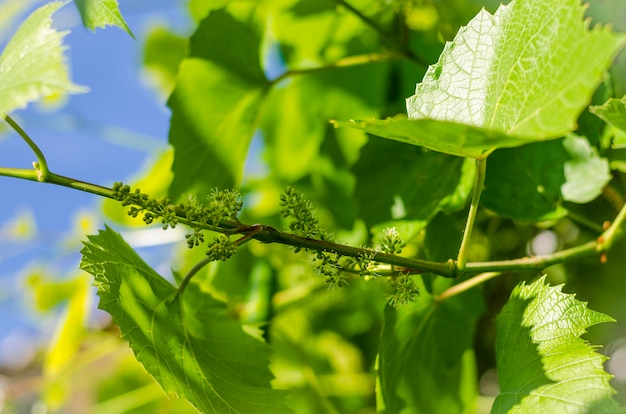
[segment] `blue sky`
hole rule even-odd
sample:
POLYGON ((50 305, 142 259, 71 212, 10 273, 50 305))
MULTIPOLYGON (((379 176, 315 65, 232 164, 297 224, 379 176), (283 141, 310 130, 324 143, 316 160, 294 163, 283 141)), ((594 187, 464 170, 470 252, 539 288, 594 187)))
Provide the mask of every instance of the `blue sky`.
MULTIPOLYGON (((166 146, 170 114, 162 98, 149 84, 141 67, 142 47, 149 30, 157 25, 163 25, 179 33, 187 34, 192 26, 184 0, 121 0, 120 8, 137 41, 118 28, 98 29, 95 33, 82 27, 77 10, 71 2, 55 14, 55 27, 72 31, 64 40, 69 47, 67 54, 74 83, 89 87, 90 93, 70 96, 63 107, 50 111, 33 105, 12 115, 37 143, 45 154, 51 169, 56 173, 107 186, 133 176, 154 152, 166 146)), ((62 277, 77 268, 80 259, 78 239, 67 244, 78 213, 89 211, 96 213, 101 200, 92 195, 59 187, 0 176, 0 186, 3 196, 0 203, 0 357, 0 365, 9 355, 6 350, 16 348, 16 343, 48 334, 52 327, 49 320, 42 319, 30 310, 21 275, 36 262, 54 276, 62 277), (32 211, 36 226, 36 238, 22 242, 9 239, 7 230, 15 217, 32 211)), ((0 138, 0 165, 6 167, 29 168, 36 157, 15 133, 5 133, 0 138)), ((104 218, 98 217, 96 225, 101 228, 104 218)), ((29 12, 43 3, 38 1, 29 12)))

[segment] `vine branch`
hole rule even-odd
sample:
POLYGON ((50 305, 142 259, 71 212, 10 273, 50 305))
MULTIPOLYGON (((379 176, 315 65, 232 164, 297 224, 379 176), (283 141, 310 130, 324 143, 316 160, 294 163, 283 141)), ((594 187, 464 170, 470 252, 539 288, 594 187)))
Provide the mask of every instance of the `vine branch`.
MULTIPOLYGON (((622 224, 626 216, 626 205, 619 213, 612 225, 596 240, 574 247, 550 254, 509 260, 482 262, 469 262, 461 269, 456 261, 451 259, 445 262, 434 262, 385 253, 362 247, 355 247, 332 242, 304 237, 278 230, 271 226, 259 224, 250 225, 227 220, 213 224, 200 223, 189 220, 179 206, 171 204, 167 207, 176 213, 180 223, 228 235, 237 234, 243 235, 246 241, 252 239, 265 243, 277 243, 307 249, 318 252, 333 252, 343 256, 354 257, 369 255, 373 261, 395 266, 399 272, 413 274, 430 273, 445 277, 453 278, 458 276, 494 272, 541 270, 551 265, 599 255, 609 249, 622 232, 622 224)), ((85 191, 104 197, 113 198, 113 189, 50 173, 44 182, 85 191)), ((32 170, 0 168, 0 175, 37 181, 37 173, 32 170)))
MULTIPOLYGON (((354 247, 326 240, 301 236, 293 233, 280 231, 271 226, 260 224, 249 225, 241 222, 237 218, 227 217, 216 221, 206 220, 202 222, 194 219, 181 205, 167 203, 159 212, 174 215, 178 222, 196 229, 208 230, 226 235, 242 235, 234 244, 239 245, 254 239, 263 243, 276 243, 321 253, 333 253, 338 255, 357 259, 366 257, 373 262, 389 265, 389 269, 376 274, 391 276, 426 273, 452 278, 464 275, 479 275, 458 285, 452 293, 457 294, 501 273, 506 272, 534 270, 539 271, 551 265, 601 255, 610 249, 623 232, 623 223, 626 218, 626 204, 622 207, 612 224, 595 240, 548 255, 535 256, 501 261, 477 262, 466 262, 467 248, 484 180, 486 161, 481 159, 477 164, 477 175, 465 232, 458 259, 439 262, 411 258, 363 247, 354 247)), ((87 192, 103 197, 119 200, 116 190, 106 187, 59 175, 50 171, 43 155, 33 140, 11 119, 9 123, 29 145, 37 157, 39 168, 25 169, 0 167, 0 176, 4 176, 54 184, 87 192)), ((453 294, 448 292, 440 301, 453 294)), ((202 261, 197 269, 207 264, 202 261)), ((194 270, 184 279, 190 279, 194 270)))

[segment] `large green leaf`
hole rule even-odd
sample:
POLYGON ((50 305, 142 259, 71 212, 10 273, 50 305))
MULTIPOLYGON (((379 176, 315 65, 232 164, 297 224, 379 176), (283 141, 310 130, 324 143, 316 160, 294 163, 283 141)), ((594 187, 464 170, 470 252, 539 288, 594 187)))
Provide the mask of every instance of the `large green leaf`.
POLYGON ((379 139, 374 137, 362 148, 359 160, 352 169, 357 179, 354 196, 359 204, 359 215, 370 226, 393 219, 421 220, 426 222, 437 213, 443 200, 454 193, 460 180, 463 160, 460 158, 425 150, 415 147, 379 139), (403 211, 392 215, 393 206, 403 211))
POLYGON ((100 301, 99 307, 110 313, 139 360, 150 374, 156 379, 166 392, 184 397, 203 413, 247 413, 266 412, 279 413, 292 412, 284 403, 286 392, 271 389, 270 382, 273 377, 268 367, 271 350, 266 344, 244 333, 240 324, 229 316, 225 305, 199 289, 198 284, 190 283, 182 295, 177 295, 177 289, 150 268, 116 232, 108 228, 95 236, 90 236, 83 249, 82 268, 94 275, 100 301))
POLYGON ((180 64, 186 56, 187 52, 188 39, 173 33, 164 27, 155 27, 149 33, 145 41, 143 60, 144 66, 153 79, 155 84, 163 91, 169 95, 173 90, 180 64))
MULTIPOLYGON (((381 103, 384 90, 382 80, 387 73, 386 67, 382 64, 355 68, 338 68, 330 72, 313 74, 294 78, 274 88, 268 98, 261 125, 266 145, 266 159, 272 167, 272 174, 284 180, 291 182, 311 173, 323 163, 321 159, 322 144, 329 134, 336 131, 329 128, 328 119, 352 113, 375 114, 375 107, 381 103), (374 83, 367 91, 359 90, 364 81, 374 83)), ((354 158, 357 151, 349 143, 355 141, 362 143, 365 139, 364 134, 357 131, 348 131, 360 137, 352 140, 344 134, 337 138, 341 147, 349 147, 349 154, 354 158)))
POLYGON ((538 221, 556 219, 567 215, 567 210, 561 206, 563 200, 578 203, 586 203, 597 197, 610 179, 608 161, 598 155, 596 150, 591 146, 586 138, 571 134, 562 140, 536 143, 519 148, 498 151, 489 157, 485 187, 481 200, 483 206, 488 208, 500 215, 523 221, 538 221))
POLYGON ((546 284, 544 277, 529 285, 522 283, 515 288, 509 300, 497 318, 496 355, 500 392, 492 408, 492 413, 615 413, 620 412, 617 402, 611 398, 615 392, 609 384, 611 376, 602 369, 606 357, 595 352, 593 347, 580 338, 589 326, 614 320, 608 316, 588 309, 586 303, 578 301, 573 296, 561 292, 561 286, 552 287, 546 284))
POLYGON ((68 70, 63 53, 66 48, 62 43, 63 38, 69 31, 57 31, 51 27, 53 13, 66 3, 56 1, 44 5, 31 14, 20 27, 11 39, 0 56, 0 116, 24 107, 29 103, 54 94, 87 92, 86 88, 73 84, 68 78, 68 70))
MULTIPOLYGON (((425 275, 414 277, 420 291, 416 302, 397 309, 386 307, 379 349, 379 396, 384 403, 385 413, 426 414, 472 412, 477 394, 475 358, 472 350, 476 324, 485 309, 481 292, 475 289, 441 302, 435 301, 433 296, 438 295, 460 280, 425 275), (421 277, 425 284, 419 283, 421 277)), ((423 258, 436 261, 442 261, 454 256, 458 251, 461 239, 462 223, 458 226, 450 216, 439 214, 429 222, 425 232, 423 258)))
POLYGON ((567 213, 565 209, 561 207, 561 189, 565 182, 564 165, 567 157, 561 142, 557 141, 551 141, 528 145, 520 148, 499 150, 488 158, 484 193, 481 198, 482 205, 500 215, 524 221, 538 221, 555 219, 563 216, 567 213))
POLYGON ((228 188, 235 187, 241 178, 249 144, 256 127, 258 114, 269 83, 262 72, 259 61, 260 38, 254 28, 238 21, 224 10, 211 11, 190 39, 190 55, 181 64, 175 89, 168 103, 172 111, 169 141, 176 151, 173 165, 174 179, 170 191, 172 198, 178 198, 184 193, 207 193, 213 187, 228 188))
POLYGON ((594 91, 617 52, 626 44, 626 37, 614 35, 609 29, 596 28, 589 30, 583 18, 584 8, 578 0, 514 0, 508 5, 502 5, 493 16, 484 9, 446 45, 438 63, 430 67, 421 83, 417 85, 415 95, 407 100, 409 120, 365 121, 357 122, 355 126, 372 133, 459 156, 484 157, 497 148, 516 146, 529 142, 557 138, 575 129, 577 117, 589 102, 594 91), (434 127, 430 120, 446 121, 450 123, 434 127))
POLYGON ((99 28, 103 28, 109 25, 116 26, 121 28, 134 38, 134 35, 126 23, 119 9, 117 0, 74 0, 82 19, 84 26, 92 30, 99 28))
POLYGON ((533 142, 532 138, 508 136, 500 132, 455 122, 426 119, 408 119, 402 115, 384 120, 362 120, 346 122, 332 121, 336 127, 353 127, 381 137, 395 140, 413 145, 426 147, 443 153, 465 157, 478 158, 485 157, 498 148, 516 147, 533 142))
POLYGON ((378 366, 380 403, 384 408, 384 413, 408 413, 441 414, 465 412, 473 406, 476 394, 475 383, 476 370, 472 345, 476 321, 484 310, 479 291, 472 291, 439 303, 434 302, 432 296, 422 287, 417 302, 397 309, 386 307, 384 315, 384 324, 380 342, 378 366))

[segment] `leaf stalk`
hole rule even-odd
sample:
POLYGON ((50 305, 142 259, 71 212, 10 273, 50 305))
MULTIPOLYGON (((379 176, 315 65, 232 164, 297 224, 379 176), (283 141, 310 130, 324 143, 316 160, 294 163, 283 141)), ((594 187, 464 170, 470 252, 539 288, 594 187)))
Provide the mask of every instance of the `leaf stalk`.
POLYGON ((470 242, 473 229, 480 199, 484 184, 486 173, 486 158, 481 159, 476 159, 476 170, 475 180, 472 197, 462 241, 459 251, 457 261, 457 269, 462 272, 466 267, 468 251, 468 247, 470 242))

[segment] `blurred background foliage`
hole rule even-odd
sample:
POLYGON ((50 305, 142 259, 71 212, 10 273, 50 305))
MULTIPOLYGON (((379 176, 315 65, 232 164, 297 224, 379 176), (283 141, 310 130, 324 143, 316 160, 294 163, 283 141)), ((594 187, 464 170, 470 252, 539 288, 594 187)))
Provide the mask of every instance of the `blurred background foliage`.
MULTIPOLYGON (((168 104, 175 116, 189 104, 197 114, 220 103, 221 95, 204 95, 196 102, 180 102, 180 79, 193 81, 193 68, 182 60, 210 48, 211 35, 191 32, 208 12, 228 5, 233 21, 220 20, 215 24, 256 27, 240 44, 258 48, 258 69, 245 67, 231 78, 217 78, 245 98, 256 87, 265 94, 250 101, 251 123, 225 132, 224 150, 236 139, 250 139, 250 149, 234 155, 232 167, 221 169, 206 161, 193 168, 176 163, 172 146, 179 153, 188 143, 177 135, 173 120, 169 146, 163 141, 129 180, 154 197, 209 193, 214 186, 239 187, 246 201, 241 221, 284 227, 277 200, 285 185, 293 185, 315 203, 319 220, 342 242, 358 246, 372 243, 378 230, 394 224, 407 242, 404 254, 441 261, 457 255, 473 171, 464 160, 368 136, 357 130, 332 128, 327 120, 392 116, 404 112, 404 99, 411 95, 430 63, 435 63, 445 43, 483 7, 492 12, 500 2, 472 0, 264 0, 260 2, 192 0, 186 5, 190 18, 188 31, 174 31, 166 22, 153 24, 142 33, 133 29, 143 49, 142 75, 135 78, 153 90, 154 99, 168 104), (391 52, 405 53, 406 58, 295 75, 275 82, 285 71, 304 70, 328 65, 350 56, 391 52)), ((34 344, 15 341, 16 354, 0 366, 0 410, 7 413, 182 413, 195 411, 184 401, 165 396, 139 365, 106 314, 95 310, 90 278, 57 263, 69 260, 77 269, 76 257, 66 257, 79 250, 78 242, 105 221, 123 230, 131 245, 146 248, 150 263, 163 274, 185 273, 203 257, 203 251, 187 250, 182 232, 145 228, 140 220, 131 220, 117 203, 105 199, 95 211, 77 213, 56 255, 28 262, 18 275, 24 307, 13 312, 25 312, 47 326, 45 340, 34 344)), ((271 364, 276 386, 296 390, 291 402, 298 413, 376 413, 375 370, 379 345, 404 349, 406 337, 380 334, 385 329, 411 330, 401 324, 384 326, 385 304, 390 288, 384 279, 352 279, 346 288, 329 291, 305 255, 291 253, 289 247, 250 243, 228 262, 210 265, 195 278, 204 290, 227 303, 232 315, 259 329, 276 351, 271 364)), ((587 137, 615 168, 612 181, 601 196, 589 204, 572 204, 560 199, 559 178, 564 160, 559 140, 495 153, 490 159, 483 207, 478 218, 469 258, 479 262, 548 253, 594 239, 623 203, 624 149, 606 144, 606 133, 594 117, 583 113, 578 133, 587 137), (538 193, 536 183, 522 193, 508 194, 520 178, 537 180, 546 190, 538 193)), ((431 341, 445 344, 431 360, 459 352, 453 371, 441 375, 424 363, 426 348, 411 347, 400 362, 410 367, 411 380, 423 384, 421 395, 439 405, 432 412, 457 412, 466 404, 476 404, 477 412, 487 412, 497 391, 494 369, 494 319, 518 281, 534 278, 536 274, 506 274, 447 303, 453 309, 467 309, 462 320, 451 320, 454 312, 442 306, 432 321, 447 337, 419 337, 423 346, 431 341), (454 378, 461 400, 448 400, 426 384, 450 383, 454 378), (472 402, 477 387, 481 398, 472 402)), ((626 244, 622 240, 608 253, 604 265, 594 258, 545 269, 551 284, 562 283, 593 309, 614 317, 618 322, 593 328, 586 338, 593 344, 604 344, 620 402, 626 404, 626 307, 622 302, 626 284, 623 273, 626 244)), ((34 215, 26 208, 14 217, 3 217, 0 233, 4 243, 28 243, 39 237, 34 215)), ((618 30, 626 30, 626 3, 619 0, 592 0, 588 13, 595 22, 610 23, 618 30)), ((422 292, 417 305, 406 311, 405 318, 422 318, 432 295, 441 292, 453 282, 426 275, 418 281, 422 292)), ((626 56, 622 52, 595 103, 626 93, 626 56)), ((28 2, 4 0, 0 5, 0 29, 12 25, 28 2)), ((379 387, 403 387, 401 377, 379 387)))

